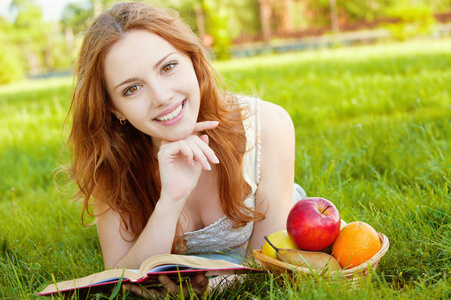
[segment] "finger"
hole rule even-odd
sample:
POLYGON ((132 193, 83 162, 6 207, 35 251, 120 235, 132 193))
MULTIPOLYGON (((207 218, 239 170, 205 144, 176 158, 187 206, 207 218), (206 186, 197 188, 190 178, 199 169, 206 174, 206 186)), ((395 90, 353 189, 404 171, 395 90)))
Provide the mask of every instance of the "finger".
POLYGON ((197 139, 196 142, 199 147, 210 163, 217 164, 219 163, 219 160, 210 146, 209 148, 209 139, 207 135, 203 135, 199 137, 199 140, 203 142, 199 143, 197 139))
POLYGON ((193 133, 215 128, 219 125, 219 122, 217 121, 202 121, 204 122, 199 122, 195 124, 194 128, 193 133))
POLYGON ((191 284, 193 291, 199 294, 204 294, 208 288, 209 282, 208 278, 203 274, 199 274, 192 278, 191 280, 191 284))
POLYGON ((186 141, 180 141, 176 143, 179 148, 180 153, 184 156, 188 165, 193 166, 194 164, 195 153, 193 152, 192 148, 188 145, 186 141))
POLYGON ((142 298, 147 299, 155 299, 158 294, 156 291, 152 290, 148 290, 138 285, 128 284, 124 284, 123 287, 124 287, 131 292, 136 295, 142 298))
POLYGON ((209 139, 208 135, 204 134, 198 137, 206 144, 209 145, 209 139))
POLYGON ((208 138, 206 135, 200 136, 202 137, 192 136, 188 140, 195 144, 194 146, 190 142, 194 156, 194 160, 200 163, 205 170, 211 170, 210 162, 214 164, 218 164, 219 160, 215 154, 213 150, 208 144, 208 138))
POLYGON ((163 285, 163 287, 166 291, 175 295, 179 293, 179 289, 178 285, 171 280, 170 280, 168 276, 167 276, 162 275, 158 277, 159 282, 163 285))
POLYGON ((187 140, 180 140, 182 141, 172 142, 167 144, 162 147, 159 152, 158 155, 159 160, 160 160, 166 157, 167 158, 175 162, 180 156, 184 156, 186 162, 189 166, 193 166, 194 164, 194 153, 192 149, 192 146, 189 145, 187 140))
POLYGON ((198 162, 205 170, 211 170, 210 162, 215 164, 219 164, 219 160, 216 156, 214 152, 208 145, 208 138, 205 134, 200 137, 195 135, 191 135, 185 139, 176 142, 168 143, 162 146, 158 154, 160 160, 164 158, 171 158, 175 160, 179 155, 184 156, 188 165, 193 166, 194 162, 198 162))
MULTIPOLYGON (((211 170, 211 167, 208 161, 208 159, 205 153, 205 151, 212 151, 201 139, 195 136, 191 136, 193 137, 184 141, 185 145, 190 149, 185 151, 190 151, 190 153, 193 157, 193 160, 201 165, 203 169, 207 170, 211 170)), ((183 149, 186 150, 185 146, 183 149)))

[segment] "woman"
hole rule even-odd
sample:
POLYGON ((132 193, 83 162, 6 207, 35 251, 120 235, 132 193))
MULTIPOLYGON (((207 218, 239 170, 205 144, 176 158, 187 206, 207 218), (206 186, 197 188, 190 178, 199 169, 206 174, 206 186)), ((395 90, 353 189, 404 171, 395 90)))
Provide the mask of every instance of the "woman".
MULTIPOLYGON (((106 268, 136 268, 149 256, 165 253, 177 253, 221 258, 241 262, 252 249, 261 248, 264 243, 263 236, 284 228, 288 213, 292 205, 294 173, 294 129, 290 117, 281 107, 255 98, 234 96, 223 91, 218 84, 219 75, 212 68, 200 40, 183 22, 164 11, 146 4, 129 2, 117 4, 94 21, 85 36, 75 71, 76 82, 71 107, 72 127, 68 143, 71 147, 72 161, 68 171, 80 188, 76 198, 84 200, 83 212, 95 214, 99 239, 106 268), (87 211, 90 198, 95 212, 87 211)), ((192 279, 193 290, 204 293, 209 281, 202 275, 192 279)), ((178 286, 167 278, 161 277, 165 291, 178 292, 178 286)))

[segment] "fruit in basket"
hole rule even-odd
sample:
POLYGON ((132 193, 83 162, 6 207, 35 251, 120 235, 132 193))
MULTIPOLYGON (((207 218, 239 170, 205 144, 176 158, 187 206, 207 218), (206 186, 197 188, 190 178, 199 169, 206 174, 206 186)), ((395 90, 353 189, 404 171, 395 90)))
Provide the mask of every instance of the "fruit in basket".
POLYGON ((297 202, 290 211, 287 220, 287 230, 290 237, 301 250, 314 251, 320 251, 331 245, 340 233, 340 227, 341 221, 338 209, 335 206, 332 202, 326 199, 317 197, 310 197, 297 202))
MULTIPOLYGON (((321 250, 321 252, 327 253, 328 254, 332 254, 332 249, 333 243, 327 247, 326 248, 321 250)), ((340 230, 342 230, 347 224, 343 219, 341 219, 340 230)))
MULTIPOLYGON (((280 230, 271 234, 267 237, 267 240, 270 240, 272 244, 279 248, 290 249, 298 249, 296 245, 291 239, 288 234, 286 230, 280 230)), ((275 249, 266 241, 262 249, 262 253, 272 258, 277 259, 277 257, 275 249)))
POLYGON ((381 249, 381 245, 379 237, 375 229, 365 222, 351 222, 345 226, 332 246, 332 254, 338 261, 343 269, 355 267, 365 262, 371 258, 381 249))
POLYGON ((292 249, 282 249, 277 247, 265 236, 266 241, 275 251, 277 255, 277 259, 284 262, 297 266, 303 267, 315 270, 323 270, 323 268, 327 267, 329 271, 338 270, 342 269, 340 265, 336 259, 332 256, 323 252, 307 251, 292 249))

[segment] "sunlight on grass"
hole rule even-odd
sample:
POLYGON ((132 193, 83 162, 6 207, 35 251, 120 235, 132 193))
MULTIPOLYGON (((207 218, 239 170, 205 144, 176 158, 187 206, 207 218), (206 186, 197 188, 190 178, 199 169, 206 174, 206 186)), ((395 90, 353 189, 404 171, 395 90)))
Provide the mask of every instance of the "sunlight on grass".
MULTIPOLYGON (((344 288, 342 283, 299 275, 292 278, 274 277, 268 274, 249 276, 223 293, 213 292, 209 299, 235 299, 239 297, 253 299, 368 299, 394 298, 443 299, 451 297, 451 287, 449 254, 451 250, 451 212, 449 204, 451 199, 450 117, 451 113, 451 38, 439 40, 416 40, 404 43, 392 43, 262 56, 214 63, 223 75, 227 86, 237 93, 253 94, 282 106, 291 114, 296 131, 296 181, 302 185, 310 196, 322 196, 333 201, 346 221, 365 221, 390 238, 391 247, 380 263, 373 279, 362 282, 360 287, 344 288)), ((102 269, 103 265, 95 227, 84 228, 80 222, 80 205, 71 201, 72 185, 63 194, 56 190, 52 179, 65 138, 62 127, 70 102, 72 78, 65 78, 22 82, 0 87, 0 212, 1 246, 0 267, 2 271, 0 297, 7 299, 33 299, 38 290, 55 279, 64 280, 87 275, 102 269)), ((62 162, 68 162, 67 150, 62 157, 62 162)))

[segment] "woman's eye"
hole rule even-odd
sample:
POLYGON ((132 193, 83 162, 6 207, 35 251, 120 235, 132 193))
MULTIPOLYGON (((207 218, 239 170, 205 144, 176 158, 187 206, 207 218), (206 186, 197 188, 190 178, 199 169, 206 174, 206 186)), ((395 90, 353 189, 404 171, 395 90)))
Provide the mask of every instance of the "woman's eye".
POLYGON ((173 62, 169 62, 169 63, 163 66, 162 71, 163 73, 167 73, 173 69, 178 63, 174 61, 173 62))
POLYGON ((138 85, 133 85, 125 89, 124 94, 125 95, 131 95, 136 93, 141 87, 138 85))

